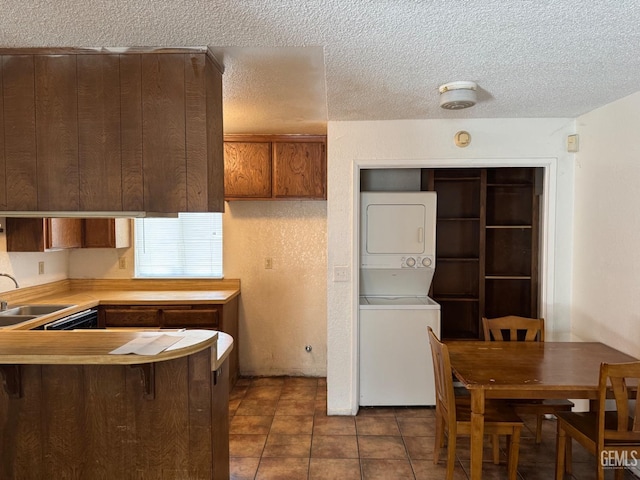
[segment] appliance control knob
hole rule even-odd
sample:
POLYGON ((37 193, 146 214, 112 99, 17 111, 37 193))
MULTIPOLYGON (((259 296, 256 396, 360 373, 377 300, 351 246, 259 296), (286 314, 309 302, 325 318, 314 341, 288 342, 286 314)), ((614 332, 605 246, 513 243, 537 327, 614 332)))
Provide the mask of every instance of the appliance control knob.
POLYGON ((430 258, 428 257, 424 257, 422 260, 422 264, 424 267, 428 267, 431 266, 432 262, 430 258))
POLYGON ((405 262, 408 267, 414 267, 416 264, 416 260, 412 257, 408 257, 405 262))

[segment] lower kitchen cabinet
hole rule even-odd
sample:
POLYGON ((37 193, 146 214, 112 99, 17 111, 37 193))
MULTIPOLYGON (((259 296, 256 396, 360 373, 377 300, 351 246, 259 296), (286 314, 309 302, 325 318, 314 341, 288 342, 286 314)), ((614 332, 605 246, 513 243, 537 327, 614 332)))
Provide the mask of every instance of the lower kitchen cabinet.
POLYGON ((222 331, 232 336, 234 340, 234 346, 229 358, 229 382, 232 387, 237 380, 239 373, 238 338, 238 299, 234 298, 225 304, 204 304, 142 305, 100 305, 99 310, 99 326, 105 328, 113 327, 160 328, 179 328, 210 329, 222 331))

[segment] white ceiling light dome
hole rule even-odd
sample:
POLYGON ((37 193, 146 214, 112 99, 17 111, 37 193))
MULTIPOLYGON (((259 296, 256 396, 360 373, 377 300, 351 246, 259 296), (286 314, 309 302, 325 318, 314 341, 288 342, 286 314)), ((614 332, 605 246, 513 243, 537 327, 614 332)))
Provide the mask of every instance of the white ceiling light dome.
POLYGON ((462 109, 471 107, 475 105, 477 100, 476 89, 477 91, 477 83, 470 81, 457 81, 444 84, 439 87, 440 97, 440 106, 445 109, 454 110, 462 109))

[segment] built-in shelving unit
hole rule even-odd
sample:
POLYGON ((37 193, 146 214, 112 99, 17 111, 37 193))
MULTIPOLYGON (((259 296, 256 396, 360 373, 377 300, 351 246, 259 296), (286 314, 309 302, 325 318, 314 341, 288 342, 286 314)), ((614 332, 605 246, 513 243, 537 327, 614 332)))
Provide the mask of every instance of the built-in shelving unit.
POLYGON ((454 169, 423 169, 422 174, 422 189, 437 191, 438 197, 436 255, 436 270, 430 294, 441 306, 441 329, 443 338, 481 338, 481 316, 493 317, 511 314, 537 317, 538 295, 539 194, 536 168, 459 168, 454 169))

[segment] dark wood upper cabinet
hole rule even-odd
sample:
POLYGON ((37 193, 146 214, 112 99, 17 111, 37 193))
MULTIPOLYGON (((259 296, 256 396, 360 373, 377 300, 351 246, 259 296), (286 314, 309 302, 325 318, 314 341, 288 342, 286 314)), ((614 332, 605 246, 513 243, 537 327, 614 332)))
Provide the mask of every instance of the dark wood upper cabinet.
POLYGON ((82 248, 125 248, 131 246, 131 224, 132 220, 125 218, 118 218, 114 219, 106 218, 88 218, 82 220, 83 235, 82 236, 82 248))
POLYGON ((46 251, 73 248, 78 248, 82 246, 82 219, 66 218, 17 218, 7 217, 6 225, 7 252, 42 252, 46 251))
POLYGON ((42 252, 50 250, 77 248, 122 248, 131 246, 130 219, 122 218, 97 218, 93 219, 69 218, 21 218, 7 217, 6 225, 7 252, 42 252))
POLYGON ((326 199, 326 137, 314 135, 226 135, 225 140, 225 198, 229 200, 249 199, 326 199))
POLYGON ((0 49, 0 66, 2 70, 0 131, 3 144, 0 153, 0 211, 83 212, 136 212, 163 213, 223 211, 222 69, 208 50, 200 48, 173 49, 131 49, 124 53, 105 50, 101 52, 84 49, 0 49))

